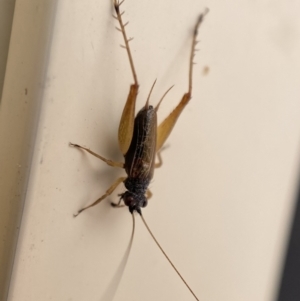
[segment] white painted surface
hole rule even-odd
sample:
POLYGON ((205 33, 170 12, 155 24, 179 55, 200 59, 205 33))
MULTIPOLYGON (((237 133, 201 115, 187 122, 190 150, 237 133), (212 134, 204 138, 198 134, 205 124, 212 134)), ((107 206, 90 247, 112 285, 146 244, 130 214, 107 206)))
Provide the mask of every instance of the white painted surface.
MULTIPOLYGON (((164 166, 156 172, 151 188, 154 195, 144 213, 149 225, 173 261, 201 300, 244 301, 270 301, 273 297, 291 213, 298 165, 300 126, 299 78, 300 74, 299 5, 278 1, 260 3, 247 1, 207 2, 194 0, 182 1, 142 1, 126 0, 122 7, 125 11, 124 20, 129 20, 128 35, 135 38, 131 45, 140 83, 138 107, 143 104, 154 78, 159 78, 152 99, 155 103, 170 85, 176 84, 161 108, 160 117, 166 116, 187 89, 187 65, 190 46, 190 32, 197 16, 206 6, 211 10, 200 31, 200 50, 197 54, 194 81, 193 99, 181 117, 168 143, 170 147, 163 153, 164 166), (211 69, 205 77, 202 72, 204 65, 211 69)), ((112 282, 127 247, 131 230, 131 218, 126 209, 113 210, 106 201, 74 219, 72 214, 101 195, 122 172, 111 168, 92 157, 68 146, 70 141, 84 145, 108 158, 122 160, 117 147, 117 129, 120 116, 132 79, 126 55, 117 45, 122 43, 121 36, 113 27, 117 24, 112 18, 110 1, 89 0, 90 1, 58 1, 46 73, 43 79, 42 105, 31 173, 10 293, 8 301, 57 300, 113 300, 107 296, 115 294, 114 300, 194 300, 155 246, 138 218, 135 239, 128 263, 118 289, 112 282)), ((19 23, 12 35, 22 35, 22 17, 33 12, 19 9, 14 21, 19 23)), ((118 199, 115 193, 109 200, 118 199)))

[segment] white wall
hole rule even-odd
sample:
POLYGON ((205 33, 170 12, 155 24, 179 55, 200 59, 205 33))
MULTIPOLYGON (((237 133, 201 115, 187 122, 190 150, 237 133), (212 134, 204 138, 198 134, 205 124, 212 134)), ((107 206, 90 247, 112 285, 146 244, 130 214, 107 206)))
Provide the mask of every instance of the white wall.
MULTIPOLYGON (((208 7, 210 11, 201 28, 199 49, 195 61, 193 98, 181 117, 168 142, 169 147, 163 152, 164 166, 158 170, 150 186, 154 195, 143 213, 154 233, 200 300, 245 301, 271 301, 275 291, 292 210, 298 164, 300 125, 299 81, 300 77, 299 5, 280 1, 271 2, 174 0, 158 1, 144 1, 126 0, 122 6, 125 11, 124 20, 129 20, 128 35, 134 37, 131 46, 140 84, 138 107, 142 107, 154 78, 159 79, 151 98, 154 104, 171 84, 176 84, 159 111, 160 121, 174 107, 187 88, 187 68, 191 31, 198 14, 208 7), (206 76, 202 73, 206 65, 210 70, 206 76)), ((117 194, 74 219, 73 213, 98 198, 122 172, 108 167, 101 161, 68 146, 69 141, 84 145, 108 158, 122 160, 117 144, 117 129, 120 116, 132 79, 125 51, 117 46, 122 43, 121 35, 115 30, 110 1, 44 1, 25 0, 16 2, 8 74, 5 81, 3 104, 14 100, 18 111, 0 108, 2 116, 22 114, 20 102, 25 106, 26 98, 39 117, 31 126, 33 138, 33 160, 29 168, 29 178, 21 229, 8 301, 55 300, 113 300, 141 300, 194 300, 154 244, 137 216, 136 234, 127 266, 123 275, 118 269, 130 238, 131 218, 127 209, 113 210, 109 205, 109 200, 117 200, 117 194), (123 277, 117 288, 118 276, 123 277)), ((9 145, 13 144, 14 137, 10 137, 9 145)))

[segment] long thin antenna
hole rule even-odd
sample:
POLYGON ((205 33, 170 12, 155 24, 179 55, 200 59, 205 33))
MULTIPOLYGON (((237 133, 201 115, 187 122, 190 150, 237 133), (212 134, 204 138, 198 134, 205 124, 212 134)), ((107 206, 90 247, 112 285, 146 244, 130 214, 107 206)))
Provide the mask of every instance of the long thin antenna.
POLYGON ((113 300, 123 276, 129 257, 131 250, 133 242, 135 230, 135 219, 133 215, 132 219, 133 219, 131 236, 128 245, 121 261, 113 277, 110 282, 101 298, 101 300, 113 300))
POLYGON ((135 220, 134 215, 132 215, 133 217, 133 221, 132 232, 130 241, 129 246, 130 246, 129 249, 129 253, 132 246, 134 236, 135 230, 135 220))
POLYGON ((199 300, 195 294, 185 280, 179 272, 175 266, 165 252, 153 234, 146 222, 142 214, 140 213, 141 218, 150 235, 151 235, 153 239, 161 251, 164 255, 175 271, 181 279, 186 286, 197 301, 199 301, 199 300))

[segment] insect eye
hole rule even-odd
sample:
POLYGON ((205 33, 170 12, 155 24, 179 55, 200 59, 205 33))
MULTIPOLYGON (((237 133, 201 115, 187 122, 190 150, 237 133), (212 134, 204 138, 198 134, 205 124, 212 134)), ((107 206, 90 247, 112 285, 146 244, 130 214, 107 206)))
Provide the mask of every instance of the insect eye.
POLYGON ((148 202, 147 198, 145 198, 142 203, 141 207, 146 207, 148 203, 148 202))
POLYGON ((135 203, 135 200, 133 195, 129 192, 125 192, 123 199, 126 206, 130 206, 135 203))

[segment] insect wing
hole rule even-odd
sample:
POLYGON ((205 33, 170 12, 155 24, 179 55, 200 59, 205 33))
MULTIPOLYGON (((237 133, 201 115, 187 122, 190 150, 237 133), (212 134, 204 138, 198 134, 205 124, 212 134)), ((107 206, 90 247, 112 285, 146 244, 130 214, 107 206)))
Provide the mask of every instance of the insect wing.
POLYGON ((154 170, 154 165, 156 148, 157 130, 157 118, 156 113, 152 106, 147 107, 140 110, 135 119, 134 126, 134 130, 132 140, 128 151, 125 156, 125 169, 129 177, 138 179, 143 180, 151 180, 153 176, 154 170))

